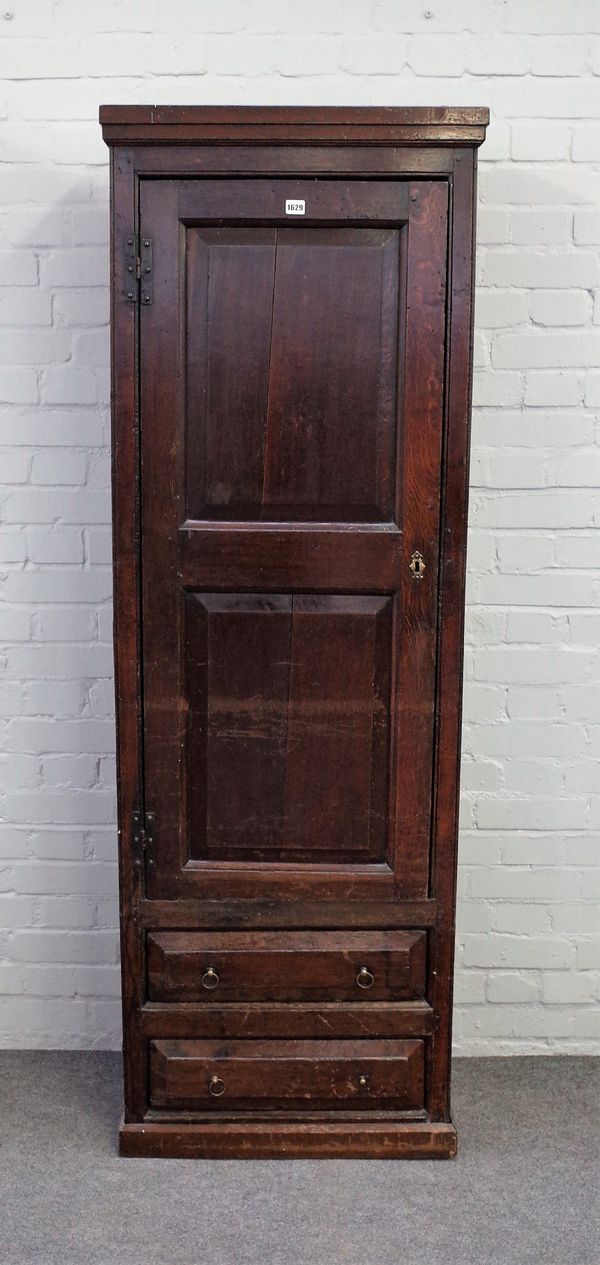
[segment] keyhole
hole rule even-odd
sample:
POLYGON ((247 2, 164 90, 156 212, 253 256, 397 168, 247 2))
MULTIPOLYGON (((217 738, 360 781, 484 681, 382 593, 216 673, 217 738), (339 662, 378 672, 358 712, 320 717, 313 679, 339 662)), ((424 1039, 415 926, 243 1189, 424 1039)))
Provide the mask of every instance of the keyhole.
POLYGON ((409 565, 413 578, 417 580, 422 580, 424 575, 425 565, 423 557, 417 549, 413 554, 409 565))

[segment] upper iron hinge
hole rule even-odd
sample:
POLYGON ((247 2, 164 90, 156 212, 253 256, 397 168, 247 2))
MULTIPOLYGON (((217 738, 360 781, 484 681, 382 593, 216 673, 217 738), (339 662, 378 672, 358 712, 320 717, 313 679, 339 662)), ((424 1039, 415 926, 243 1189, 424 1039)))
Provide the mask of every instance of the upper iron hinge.
POLYGON ((135 233, 129 233, 125 240, 124 269, 124 296, 129 304, 134 305, 141 302, 145 307, 152 303, 152 239, 143 236, 139 238, 135 233))
POLYGON ((145 860, 146 868, 151 868, 154 863, 153 845, 154 841, 154 814, 150 812, 143 813, 139 810, 135 810, 132 814, 132 836, 137 858, 141 863, 142 856, 145 860))

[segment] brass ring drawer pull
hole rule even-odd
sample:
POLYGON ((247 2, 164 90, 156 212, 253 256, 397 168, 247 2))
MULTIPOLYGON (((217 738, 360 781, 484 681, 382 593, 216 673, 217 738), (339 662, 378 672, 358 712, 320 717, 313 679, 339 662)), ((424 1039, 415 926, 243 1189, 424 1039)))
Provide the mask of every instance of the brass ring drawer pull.
POLYGON ((219 983, 219 976, 212 966, 209 966, 202 976, 202 984, 204 988, 211 990, 217 987, 219 983))
POLYGON ((361 967, 356 977, 356 983, 360 988, 367 989, 371 987, 374 983, 374 976, 365 965, 361 967))
POLYGON ((225 1091, 225 1085, 222 1079, 215 1075, 211 1077, 208 1087, 210 1094, 215 1097, 221 1097, 225 1091))

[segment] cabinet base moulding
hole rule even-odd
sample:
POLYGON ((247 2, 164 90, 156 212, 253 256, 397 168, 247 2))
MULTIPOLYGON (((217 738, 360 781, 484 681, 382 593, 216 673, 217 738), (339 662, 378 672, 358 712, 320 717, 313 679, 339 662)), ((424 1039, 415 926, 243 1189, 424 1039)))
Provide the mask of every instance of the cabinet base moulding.
POLYGON ((456 1157, 458 1136, 452 1122, 431 1123, 427 1122, 366 1122, 357 1124, 331 1123, 272 1123, 266 1122, 200 1124, 154 1123, 121 1123, 118 1152, 124 1157, 153 1158, 247 1159, 322 1159, 345 1158, 370 1159, 446 1159, 456 1157))

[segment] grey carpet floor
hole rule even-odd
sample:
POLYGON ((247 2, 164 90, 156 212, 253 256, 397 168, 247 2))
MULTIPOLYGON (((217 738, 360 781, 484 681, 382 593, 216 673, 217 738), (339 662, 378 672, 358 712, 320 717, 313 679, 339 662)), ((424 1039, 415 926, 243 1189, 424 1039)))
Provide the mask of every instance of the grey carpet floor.
POLYGON ((119 1160, 115 1146, 121 1094, 119 1056, 107 1053, 2 1052, 0 1058, 0 1262, 7 1265, 361 1265, 600 1265, 600 1177, 598 1131, 600 1099, 600 1060, 577 1058, 535 1058, 456 1060, 454 1066, 454 1112, 460 1132, 460 1156, 455 1162, 231 1161, 119 1160))

